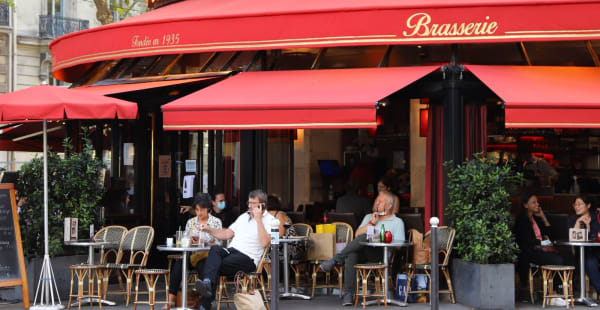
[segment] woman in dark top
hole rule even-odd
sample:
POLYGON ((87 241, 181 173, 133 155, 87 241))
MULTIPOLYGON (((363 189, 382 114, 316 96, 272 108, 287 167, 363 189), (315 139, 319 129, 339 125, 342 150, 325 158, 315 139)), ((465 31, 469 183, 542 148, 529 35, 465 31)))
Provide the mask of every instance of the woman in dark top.
POLYGON ((520 278, 521 285, 524 286, 528 283, 528 272, 529 264, 532 263, 539 265, 565 265, 565 259, 557 253, 554 247, 552 246, 550 224, 540 206, 536 195, 530 194, 524 194, 521 198, 521 202, 524 208, 516 221, 516 238, 520 251, 517 266, 520 278))
MULTIPOLYGON (((573 208, 575 212, 575 215, 570 216, 568 220, 568 224, 570 228, 588 229, 588 240, 596 240, 596 235, 599 230, 600 232, 600 216, 595 211, 589 198, 584 196, 578 196, 573 203, 573 208)), ((600 278, 599 261, 598 257, 600 253, 595 247, 586 249, 585 262, 585 269, 590 281, 598 293, 600 293, 600 278)))

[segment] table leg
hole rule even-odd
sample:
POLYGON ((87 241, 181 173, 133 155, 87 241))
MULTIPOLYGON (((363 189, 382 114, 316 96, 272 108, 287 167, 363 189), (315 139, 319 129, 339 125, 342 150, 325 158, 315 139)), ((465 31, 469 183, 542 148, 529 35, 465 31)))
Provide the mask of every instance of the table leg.
MULTIPOLYGON (((310 300, 312 297, 303 294, 293 293, 289 292, 289 278, 288 255, 288 243, 283 243, 283 255, 284 263, 283 261, 284 279, 284 292, 280 295, 280 299, 287 298, 297 298, 306 300, 310 300)), ((271 260, 272 264, 279 263, 279 260, 272 257, 271 260)))
MULTIPOLYGON (((387 303, 390 304, 398 306, 405 307, 407 306, 407 303, 402 302, 394 299, 390 299, 388 296, 388 289, 389 269, 388 248, 389 247, 383 247, 384 251, 383 256, 384 254, 383 260, 385 268, 384 271, 384 292, 387 303)), ((367 301, 366 305, 372 305, 377 304, 377 300, 369 300, 371 301, 367 301)))
POLYGON ((585 296, 585 247, 583 246, 579 246, 580 252, 580 297, 575 300, 578 301, 576 302, 585 304, 589 307, 596 307, 599 305, 594 301, 586 297, 585 296))

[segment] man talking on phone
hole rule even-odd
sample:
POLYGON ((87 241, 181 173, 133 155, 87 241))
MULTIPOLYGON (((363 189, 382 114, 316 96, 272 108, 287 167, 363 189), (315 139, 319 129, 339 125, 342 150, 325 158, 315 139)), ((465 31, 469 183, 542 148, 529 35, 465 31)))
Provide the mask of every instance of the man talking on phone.
MULTIPOLYGON (((367 233, 372 233, 378 237, 378 233, 382 225, 385 225, 385 229, 392 232, 393 242, 400 242, 405 240, 404 222, 392 213, 394 205, 394 196, 389 192, 381 191, 375 200, 372 213, 365 216, 355 234, 356 238, 352 241, 339 253, 331 259, 320 264, 320 269, 326 272, 331 271, 336 264, 344 264, 342 306, 352 306, 354 301, 353 295, 355 291, 356 274, 354 268, 355 264, 366 262, 377 262, 381 261, 383 257, 383 249, 370 247, 361 244, 361 242, 367 242, 367 233)), ((379 242, 379 237, 376 241, 379 242)))
POLYGON ((249 211, 241 214, 229 228, 217 229, 206 226, 201 226, 202 230, 221 240, 232 239, 227 249, 217 245, 212 246, 204 265, 204 279, 196 281, 196 289, 202 297, 200 310, 210 310, 219 275, 234 276, 239 270, 246 273, 255 272, 265 248, 270 244, 270 232, 271 222, 274 218, 266 210, 267 194, 261 190, 250 191, 247 203, 249 211))

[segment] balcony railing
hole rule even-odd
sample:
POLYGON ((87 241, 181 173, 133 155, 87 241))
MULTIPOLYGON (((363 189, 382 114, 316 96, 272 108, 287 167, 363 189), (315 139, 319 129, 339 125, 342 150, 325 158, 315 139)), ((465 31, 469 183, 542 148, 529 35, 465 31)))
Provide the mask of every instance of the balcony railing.
POLYGON ((89 20, 84 20, 78 19, 59 16, 47 15, 40 15, 39 29, 39 33, 40 37, 45 38, 54 38, 73 32, 90 28, 89 27, 89 20))
POLYGON ((0 26, 10 26, 10 9, 7 3, 0 3, 0 26))

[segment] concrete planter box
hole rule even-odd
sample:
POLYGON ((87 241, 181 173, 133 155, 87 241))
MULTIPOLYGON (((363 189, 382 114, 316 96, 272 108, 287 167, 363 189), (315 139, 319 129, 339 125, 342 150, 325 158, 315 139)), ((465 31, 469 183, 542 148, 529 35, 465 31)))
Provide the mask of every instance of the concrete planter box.
POLYGON ((454 290, 456 301, 461 304, 478 309, 515 309, 515 277, 514 279, 515 269, 514 264, 479 264, 463 261, 459 259, 452 259, 452 283, 454 290))
MULTIPOLYGON (((71 256, 66 256, 50 257, 51 265, 53 270, 61 300, 65 306, 67 300, 70 286, 70 272, 69 267, 70 265, 79 264, 83 262, 87 262, 88 256, 86 255, 73 255, 71 256)), ((30 302, 34 300, 38 281, 40 276, 43 259, 43 256, 26 261, 26 268, 28 287, 29 288, 30 302)), ((8 300, 21 300, 22 298, 21 287, 19 286, 0 290, 0 298, 8 300)))

